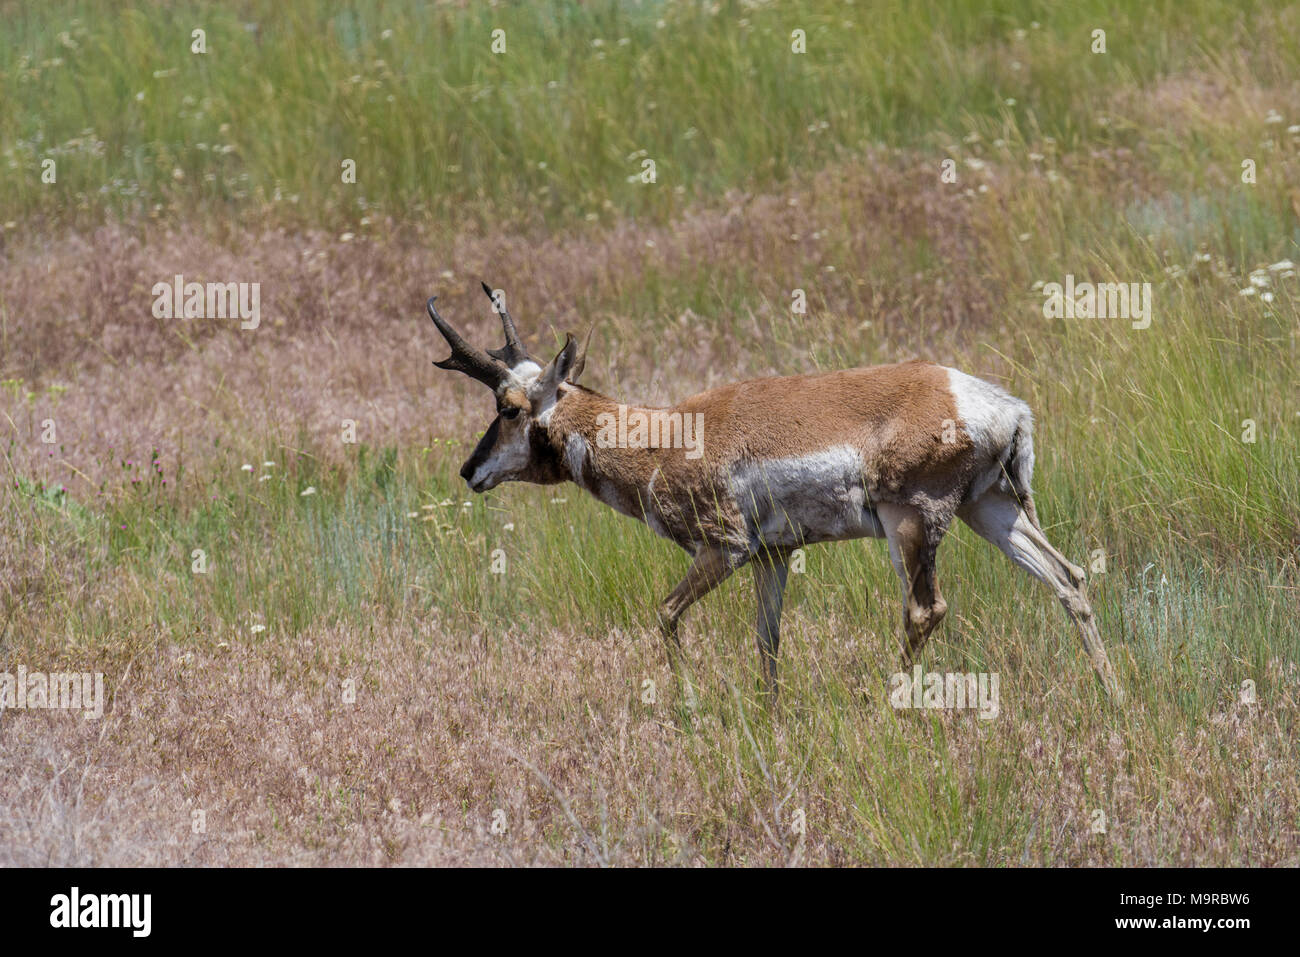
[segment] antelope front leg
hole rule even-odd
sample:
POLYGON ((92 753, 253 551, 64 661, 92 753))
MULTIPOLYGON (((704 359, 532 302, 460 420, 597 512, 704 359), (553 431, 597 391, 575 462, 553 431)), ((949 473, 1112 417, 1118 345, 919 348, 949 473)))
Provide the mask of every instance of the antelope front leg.
POLYGON ((778 696, 779 687, 777 682, 780 620, 789 566, 789 553, 785 551, 771 551, 763 550, 756 555, 752 562, 754 570, 757 602, 757 638, 760 657, 763 669, 765 690, 770 704, 775 704, 778 696))
POLYGON ((686 575, 660 605, 658 613, 659 624, 671 667, 683 690, 687 707, 693 709, 696 703, 695 694, 684 664, 678 629, 679 619, 689 607, 727 578, 744 561, 735 558, 723 548, 705 545, 695 555, 694 560, 686 575))

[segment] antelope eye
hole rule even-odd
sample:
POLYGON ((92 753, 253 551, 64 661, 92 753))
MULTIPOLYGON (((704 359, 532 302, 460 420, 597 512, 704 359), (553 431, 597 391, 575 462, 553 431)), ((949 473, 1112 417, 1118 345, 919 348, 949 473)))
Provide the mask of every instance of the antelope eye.
POLYGON ((504 408, 500 413, 503 418, 510 419, 516 418, 521 411, 519 407, 515 406, 504 408))

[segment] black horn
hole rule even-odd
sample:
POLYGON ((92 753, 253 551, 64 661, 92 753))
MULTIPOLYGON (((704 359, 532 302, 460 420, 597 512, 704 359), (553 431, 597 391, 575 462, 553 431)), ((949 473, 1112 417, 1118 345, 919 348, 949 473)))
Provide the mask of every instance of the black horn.
POLYGON ((466 342, 455 329, 440 316, 435 307, 436 296, 427 300, 427 309, 431 319, 452 349, 452 354, 448 359, 433 362, 439 368, 461 372, 487 385, 495 390, 508 374, 508 369, 485 353, 466 342))
POLYGON ((506 341, 502 349, 488 349, 489 355, 503 362, 511 368, 531 358, 522 344, 504 302, 504 297, 499 301, 486 282, 481 281, 482 289, 493 304, 501 319, 506 341))

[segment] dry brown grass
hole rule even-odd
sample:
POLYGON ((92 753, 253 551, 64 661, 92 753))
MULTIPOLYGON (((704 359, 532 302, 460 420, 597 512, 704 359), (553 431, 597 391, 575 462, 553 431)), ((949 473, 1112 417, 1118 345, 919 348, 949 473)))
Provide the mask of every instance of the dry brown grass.
MULTIPOLYGON (((402 623, 219 643, 210 638, 181 648, 141 635, 143 648, 115 688, 116 701, 100 724, 60 714, 6 714, 0 772, 0 864, 157 865, 382 864, 818 864, 922 862, 902 833, 892 855, 863 848, 864 832, 914 823, 891 817, 891 783, 882 776, 902 747, 921 783, 913 798, 940 806, 958 799, 975 828, 981 813, 1027 815, 1025 844, 976 851, 958 844, 928 862, 949 864, 1142 865, 1297 864, 1294 822, 1300 807, 1292 734, 1300 705, 1295 696, 1263 706, 1232 706, 1174 740, 1157 741, 1154 716, 1136 712, 1120 726, 1063 723, 1057 702, 1018 703, 993 726, 961 713, 919 718, 860 699, 841 720, 853 734, 838 742, 829 722, 796 705, 774 733, 758 713, 711 707, 690 735, 681 734, 667 694, 653 706, 641 703, 641 682, 648 676, 669 687, 656 639, 647 633, 594 640, 566 633, 495 635, 445 633, 435 625, 402 623), (860 774, 878 783, 880 807, 864 807, 841 783, 860 774), (999 806, 992 782, 1015 775, 1016 809, 999 806), (1091 834, 1089 807, 1107 808, 1108 834, 1091 834), (845 764, 817 767, 808 757, 824 748, 845 764), (810 824, 803 840, 789 831, 797 807, 810 824), (344 680, 356 681, 356 704, 344 703, 344 680), (496 811, 504 811, 505 833, 491 830, 496 811), (205 830, 195 833, 193 812, 205 812, 205 830)), ((708 695, 728 696, 718 654, 696 646, 708 695)), ((854 670, 854 652, 827 643, 808 650, 828 672, 854 670)))

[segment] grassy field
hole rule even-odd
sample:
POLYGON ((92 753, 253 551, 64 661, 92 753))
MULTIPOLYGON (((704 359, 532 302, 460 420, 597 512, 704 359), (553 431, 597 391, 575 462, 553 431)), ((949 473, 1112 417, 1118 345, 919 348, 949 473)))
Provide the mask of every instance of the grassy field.
POLYGON ((1300 9, 1279 3, 585 3, 108 4, 0 4, 0 502, 0 670, 103 672, 108 700, 103 719, 17 708, 0 713, 0 864, 1300 865, 1300 276, 1300 9), (534 354, 596 325, 584 384, 629 401, 663 404, 735 379, 927 357, 1001 383, 1035 408, 1038 510, 1055 544, 1081 565, 1128 702, 1110 706, 1055 599, 962 525, 940 549, 939 574, 951 610, 923 656, 926 670, 999 674, 1000 713, 894 710, 885 691, 897 664, 899 589, 882 542, 811 547, 786 599, 780 711, 761 704, 748 570, 692 608, 682 627, 700 698, 693 715, 678 707, 653 612, 687 567, 684 553, 569 485, 470 494, 456 472, 493 413, 486 389, 429 365, 446 354, 422 307, 437 292, 443 315, 484 345, 500 336, 478 280, 501 286, 534 354), (1151 284, 1151 320, 1045 318, 1042 287, 1066 278, 1151 284), (261 283, 261 321, 155 318, 153 285, 185 280, 261 283))

